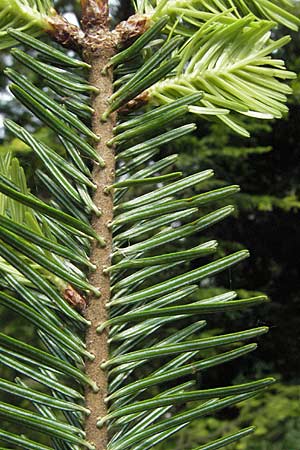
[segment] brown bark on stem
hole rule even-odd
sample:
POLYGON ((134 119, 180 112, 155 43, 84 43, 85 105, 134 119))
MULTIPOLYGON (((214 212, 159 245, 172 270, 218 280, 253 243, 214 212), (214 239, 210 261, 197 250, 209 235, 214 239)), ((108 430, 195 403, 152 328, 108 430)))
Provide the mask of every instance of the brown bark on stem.
POLYGON ((87 306, 78 299, 70 289, 66 289, 65 296, 66 300, 82 311, 90 324, 86 334, 86 351, 95 356, 94 360, 88 360, 85 367, 86 375, 92 380, 98 388, 94 390, 87 385, 85 393, 85 406, 91 412, 85 423, 86 440, 95 446, 95 450, 107 450, 108 438, 108 431, 106 425, 98 429, 97 422, 107 414, 106 398, 108 394, 108 383, 106 370, 101 369, 101 364, 109 358, 108 329, 101 333, 97 333, 98 326, 108 319, 106 304, 110 301, 110 276, 103 270, 111 265, 112 245, 112 235, 110 225, 113 219, 113 192, 107 188, 114 184, 115 176, 115 163, 114 148, 105 144, 114 137, 113 130, 116 123, 116 114, 111 114, 106 122, 100 120, 109 107, 109 99, 113 92, 113 77, 110 59, 116 53, 117 49, 127 45, 144 32, 150 24, 146 16, 134 16, 121 24, 113 31, 109 30, 108 0, 81 0, 82 10, 82 29, 69 23, 62 17, 56 14, 49 21, 51 28, 49 32, 58 42, 65 46, 82 52, 85 60, 90 66, 90 83, 98 88, 98 93, 93 94, 92 105, 94 112, 92 123, 92 131, 102 139, 94 146, 105 163, 105 167, 101 167, 95 162, 92 174, 92 179, 97 188, 93 200, 95 204, 102 213, 100 217, 95 215, 92 220, 92 226, 97 233, 105 239, 106 244, 102 249, 96 241, 92 244, 91 255, 91 261, 96 267, 89 280, 92 285, 100 289, 101 297, 90 296, 87 306))
POLYGON ((96 271, 91 274, 90 279, 91 284, 100 288, 101 298, 90 297, 85 316, 91 323, 86 335, 86 341, 87 351, 95 355, 95 360, 86 362, 86 374, 99 386, 99 391, 95 392, 87 386, 85 396, 86 406, 91 412, 85 423, 86 440, 93 444, 96 450, 107 450, 108 435, 106 427, 97 428, 97 421, 108 413, 105 401, 107 394, 107 373, 100 366, 102 362, 108 359, 109 350, 108 345, 108 334, 107 330, 100 334, 96 330, 100 323, 108 319, 106 305, 110 298, 110 276, 102 272, 104 268, 110 265, 112 250, 112 235, 109 225, 113 217, 113 195, 110 190, 107 194, 105 189, 114 183, 115 175, 115 164, 114 149, 105 145, 113 136, 113 129, 116 119, 114 114, 105 122, 101 122, 101 116, 107 108, 109 99, 113 90, 112 70, 102 70, 107 66, 110 59, 115 54, 116 44, 112 34, 107 28, 97 29, 91 27, 91 33, 86 37, 84 53, 85 58, 91 66, 90 77, 90 83, 99 89, 99 93, 93 96, 92 103, 94 111, 92 126, 93 131, 101 137, 101 141, 95 147, 105 162, 104 169, 95 163, 93 171, 93 182, 98 186, 94 198, 95 203, 102 213, 100 217, 93 217, 92 226, 99 234, 105 238, 106 246, 102 248, 94 242, 91 253, 91 260, 97 267, 96 271))

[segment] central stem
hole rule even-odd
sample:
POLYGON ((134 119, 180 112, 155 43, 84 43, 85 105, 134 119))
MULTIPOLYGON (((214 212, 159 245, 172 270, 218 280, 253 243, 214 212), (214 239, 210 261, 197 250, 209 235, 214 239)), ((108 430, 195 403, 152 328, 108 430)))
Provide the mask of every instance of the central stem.
POLYGON ((113 218, 113 196, 110 190, 105 190, 106 186, 110 186, 114 183, 115 175, 115 161, 114 150, 105 144, 113 138, 113 129, 116 120, 114 114, 105 122, 101 122, 101 116, 107 108, 109 99, 113 91, 113 84, 112 71, 104 69, 115 52, 115 45, 108 30, 100 43, 101 49, 97 46, 97 51, 88 53, 87 61, 91 64, 90 83, 99 89, 99 93, 92 98, 92 105, 94 112, 92 126, 94 133, 101 137, 101 141, 95 146, 105 163, 104 169, 95 163, 93 171, 93 182, 98 186, 94 196, 94 202, 103 214, 99 217, 93 217, 92 224, 94 230, 106 240, 106 246, 102 249, 95 241, 92 247, 91 260, 97 267, 96 271, 91 274, 90 279, 91 284, 99 288, 101 292, 101 298, 90 297, 86 317, 91 323, 86 336, 87 351, 95 355, 95 360, 86 362, 86 374, 99 386, 99 392, 94 392, 87 386, 85 395, 86 407, 92 412, 85 422, 86 439, 95 446, 96 450, 107 450, 108 435, 106 426, 98 430, 97 421, 108 413, 105 401, 107 394, 107 374, 100 366, 102 362, 108 359, 109 352, 108 343, 108 332, 104 331, 100 335, 96 330, 100 323, 108 319, 106 305, 110 298, 110 280, 109 275, 104 273, 103 268, 110 266, 112 250, 112 236, 109 224, 113 218))

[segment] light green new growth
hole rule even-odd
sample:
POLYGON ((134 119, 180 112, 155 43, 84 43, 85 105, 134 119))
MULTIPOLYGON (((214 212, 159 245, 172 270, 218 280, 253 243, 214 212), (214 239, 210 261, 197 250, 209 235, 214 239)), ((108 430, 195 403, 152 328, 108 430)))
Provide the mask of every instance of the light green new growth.
POLYGON ((233 112, 261 119, 281 118, 288 110, 286 106, 287 95, 292 93, 292 89, 280 80, 294 79, 297 75, 285 69, 283 60, 269 57, 290 41, 288 35, 274 42, 271 38, 272 23, 261 21, 257 22, 252 15, 236 20, 231 24, 225 24, 212 22, 208 23, 190 38, 180 52, 181 62, 177 67, 175 76, 155 84, 148 92, 155 103, 166 103, 184 95, 203 90, 203 96, 198 105, 188 107, 192 114, 202 115, 212 113, 229 126, 242 135, 249 136, 248 132, 243 128, 232 118, 219 113, 217 109, 221 107, 233 112))
POLYGON ((300 21, 297 17, 290 12, 294 5, 292 0, 189 0, 135 0, 136 10, 140 13, 145 13, 151 16, 152 20, 156 21, 160 17, 164 15, 169 16, 169 27, 184 35, 190 35, 194 33, 195 29, 200 27, 211 20, 216 20, 216 15, 222 23, 227 24, 250 13, 261 19, 267 19, 297 31, 300 21))
POLYGON ((15 44, 15 39, 10 36, 7 31, 11 28, 16 30, 23 31, 31 35, 36 36, 40 34, 46 30, 51 29, 51 25, 49 24, 47 19, 48 17, 56 14, 51 0, 41 0, 37 1, 31 0, 0 0, 0 49, 4 49, 10 47, 15 44))
MULTIPOLYGON (((248 14, 244 17, 231 17, 227 10, 219 14, 215 13, 195 30, 192 36, 183 40, 176 36, 176 26, 167 32, 167 43, 140 69, 120 86, 111 99, 111 104, 108 112, 114 111, 124 103, 139 95, 143 98, 147 94, 148 101, 156 105, 168 104, 185 96, 199 93, 203 94, 195 102, 190 104, 188 109, 190 113, 203 117, 214 116, 241 135, 248 137, 250 133, 239 124, 238 115, 244 115, 261 119, 281 118, 288 110, 286 106, 287 97, 293 90, 281 80, 295 79, 296 74, 285 69, 284 61, 274 57, 277 51, 290 41, 290 36, 285 36, 277 40, 272 39, 273 22, 258 19, 252 14, 248 14)), ((155 26, 166 23, 164 15, 155 26)), ((128 51, 124 51, 124 59, 126 59, 128 51)))

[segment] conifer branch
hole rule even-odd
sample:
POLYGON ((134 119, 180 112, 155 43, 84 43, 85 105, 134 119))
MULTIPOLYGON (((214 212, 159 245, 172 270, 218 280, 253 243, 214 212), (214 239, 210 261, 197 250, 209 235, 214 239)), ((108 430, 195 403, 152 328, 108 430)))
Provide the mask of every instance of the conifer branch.
POLYGON ((84 53, 85 59, 91 66, 90 75, 90 83, 99 89, 98 93, 93 96, 92 105, 94 112, 92 122, 92 131, 102 139, 96 144, 95 149, 104 162, 105 168, 95 162, 92 174, 92 181, 97 187, 93 199, 94 203, 102 213, 100 217, 94 216, 92 222, 93 230, 105 238, 105 247, 100 247, 95 241, 92 247, 90 259, 96 267, 90 278, 90 283, 95 286, 99 286, 101 293, 101 297, 91 296, 89 302, 86 313, 86 317, 91 323, 86 335, 86 348, 95 355, 95 360, 86 362, 86 373, 97 385, 99 389, 97 393, 87 386, 85 396, 85 403, 92 413, 86 419, 85 428, 87 441, 94 444, 96 450, 106 450, 108 441, 107 427, 97 428, 98 418, 107 415, 107 405, 105 401, 108 394, 106 371, 100 368, 102 362, 109 360, 108 331, 97 333, 97 327, 108 319, 106 305, 110 299, 110 276, 104 272, 105 267, 109 266, 112 253, 112 232, 109 226, 113 218, 113 193, 105 188, 115 183, 115 163, 114 148, 105 144, 113 138, 113 129, 116 123, 116 115, 111 115, 107 121, 103 123, 101 117, 107 107, 109 99, 113 92, 113 79, 112 70, 103 70, 108 66, 110 59, 116 52, 116 42, 113 35, 109 30, 109 23, 107 2, 89 0, 91 1, 82 1, 83 9, 83 24, 89 31, 86 37, 84 53))
MULTIPOLYGON (((109 27, 108 1, 82 0, 82 28, 70 24, 55 12, 50 0, 0 0, 0 12, 4 7, 3 49, 18 41, 35 50, 32 55, 15 48, 10 54, 27 71, 23 74, 11 69, 4 71, 12 83, 9 88, 18 101, 59 138, 62 146, 59 152, 11 120, 4 122, 7 130, 29 147, 40 165, 35 174, 47 195, 31 193, 21 163, 9 154, 0 157, 0 264, 1 280, 0 305, 23 317, 34 326, 41 341, 35 346, 0 332, 1 364, 16 371, 26 379, 0 380, 0 389, 31 400, 30 410, 0 402, 0 417, 50 436, 52 449, 149 450, 199 418, 253 397, 274 382, 270 379, 197 391, 193 379, 166 389, 161 385, 239 358, 256 349, 256 344, 239 345, 267 333, 268 327, 247 329, 232 333, 200 336, 207 323, 202 316, 254 307, 269 300, 265 296, 237 299, 237 292, 223 289, 213 296, 199 300, 198 286, 205 280, 229 269, 249 257, 246 249, 202 264, 196 261, 217 251, 217 241, 204 242, 201 232, 229 217, 235 209, 230 205, 211 210, 214 204, 240 191, 235 184, 208 191, 213 170, 205 170, 186 176, 173 170, 178 155, 163 156, 164 146, 194 131, 197 124, 188 122, 192 115, 218 117, 238 132, 246 133, 229 117, 229 113, 263 117, 280 117, 285 111, 286 96, 291 89, 279 80, 293 78, 294 74, 285 70, 283 61, 269 57, 290 39, 284 38, 273 42, 271 32, 272 24, 250 15, 245 6, 235 18, 226 6, 235 4, 234 0, 159 1, 136 0, 137 13, 111 31, 109 27), (53 38, 83 55, 84 61, 32 37, 50 27, 53 38), (179 412, 172 406, 205 398, 210 400, 179 412), (185 5, 186 13, 172 15, 168 9, 185 5), (27 387, 27 378, 35 380, 43 389, 27 387), (150 373, 152 359, 161 360, 159 368, 150 373), (191 236, 200 237, 199 245, 189 247, 191 236), (39 84, 24 77, 29 68, 39 84), (215 349, 207 359, 200 356, 205 349, 215 349), (128 116, 125 111, 135 107, 141 108, 128 116), (185 325, 196 314, 202 319, 185 325), (234 349, 224 353, 223 346, 233 345, 234 349), (79 384, 69 386, 69 377, 79 384), (64 416, 55 413, 58 408, 64 410, 64 416), (222 11, 210 10, 215 3, 222 11), (169 326, 176 321, 176 332, 169 326)), ((51 448, 1 429, 1 441, 36 450, 51 448)), ((252 427, 208 444, 204 448, 216 448, 237 441, 252 431, 252 427)), ((288 0, 259 0, 267 7, 262 17, 266 18, 288 0)), ((298 24, 280 9, 279 23, 298 24)))

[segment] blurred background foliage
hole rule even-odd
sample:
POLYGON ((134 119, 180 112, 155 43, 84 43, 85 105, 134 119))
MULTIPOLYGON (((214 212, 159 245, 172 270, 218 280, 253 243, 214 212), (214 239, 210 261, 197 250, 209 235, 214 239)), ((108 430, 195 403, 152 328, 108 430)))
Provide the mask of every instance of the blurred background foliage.
MULTIPOLYGON (((203 188, 219 187, 228 184, 240 184, 242 192, 229 200, 237 207, 234 216, 212 230, 205 238, 218 239, 220 243, 219 256, 241 248, 249 248, 252 255, 251 261, 217 277, 208 286, 204 280, 198 293, 201 298, 224 288, 236 289, 242 297, 247 295, 247 289, 253 292, 263 292, 269 295, 272 302, 266 306, 246 313, 237 313, 209 318, 210 331, 242 329, 245 323, 249 326, 269 325, 270 334, 261 340, 258 350, 246 358, 224 366, 222 371, 203 373, 197 380, 198 386, 205 387, 221 386, 267 375, 276 375, 278 382, 272 389, 252 400, 220 413, 212 418, 206 418, 183 431, 167 448, 165 444, 158 450, 186 450, 253 423, 257 428, 256 435, 227 448, 233 450, 300 450, 300 354, 299 350, 300 242, 300 163, 300 77, 293 82, 294 94, 289 100, 290 114, 281 121, 258 121, 246 119, 252 136, 247 140, 235 135, 220 123, 199 122, 197 131, 193 136, 184 138, 176 143, 180 156, 177 168, 187 173, 213 168, 217 177, 203 188)), ((37 133, 40 138, 55 148, 57 144, 56 137, 49 134, 47 130, 14 100, 10 96, 1 70, 12 63, 10 56, 4 53, 0 58, 0 155, 10 151, 21 157, 30 185, 40 161, 32 159, 29 149, 19 141, 5 134, 2 125, 3 117, 7 116, 37 133)), ((16 320, 9 312, 0 309, 1 328, 8 334, 10 330, 28 342, 36 340, 34 330, 22 320, 16 320)), ((293 33, 293 42, 282 50, 282 57, 287 61, 288 69, 300 73, 300 34, 293 33)), ((130 2, 126 0, 118 7, 116 2, 113 10, 116 17, 122 19, 130 14, 130 2)), ((56 3, 68 14, 73 9, 74 1, 61 0, 56 3)), ((166 146, 162 151, 167 155, 172 150, 166 146)), ((192 247, 201 236, 197 237, 187 246, 192 247)), ((295 3, 295 8, 300 15, 300 7, 295 3)), ((277 29, 278 35, 286 31, 277 29)), ((1 399, 7 400, 4 394, 1 399)))

